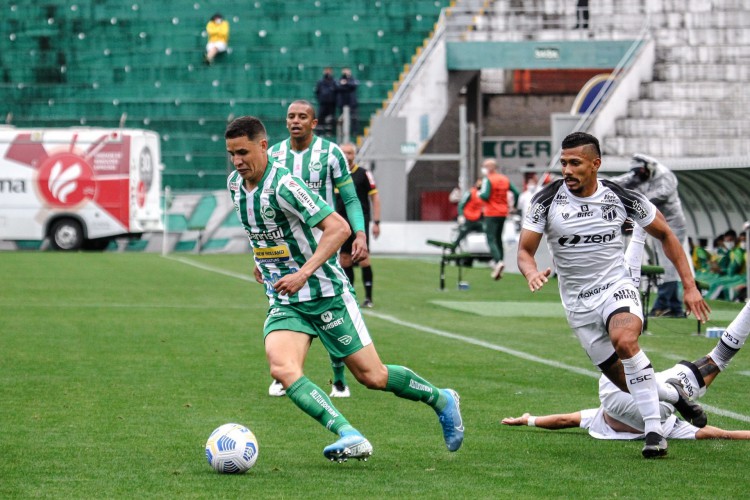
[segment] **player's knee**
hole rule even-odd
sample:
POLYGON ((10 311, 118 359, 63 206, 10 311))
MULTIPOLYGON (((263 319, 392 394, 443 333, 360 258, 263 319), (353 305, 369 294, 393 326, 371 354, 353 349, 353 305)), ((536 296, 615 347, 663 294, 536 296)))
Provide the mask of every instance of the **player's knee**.
POLYGON ((386 388, 388 377, 387 369, 383 365, 381 369, 369 370, 361 372, 355 373, 356 380, 369 389, 376 390, 382 390, 386 388))

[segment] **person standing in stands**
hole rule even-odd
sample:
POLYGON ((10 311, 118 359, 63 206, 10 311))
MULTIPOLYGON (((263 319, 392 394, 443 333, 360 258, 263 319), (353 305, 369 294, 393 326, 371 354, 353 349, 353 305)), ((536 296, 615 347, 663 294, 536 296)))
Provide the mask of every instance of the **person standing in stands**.
POLYGON ((338 81, 337 92, 337 106, 340 114, 343 114, 345 107, 349 106, 350 120, 350 129, 351 135, 357 135, 359 123, 358 120, 358 109, 357 88, 359 84, 358 80, 352 76, 351 68, 345 67, 338 81))
POLYGON ((514 195, 514 208, 519 196, 519 191, 510 181, 507 176, 500 173, 497 162, 494 158, 488 158, 483 162, 482 171, 484 176, 479 197, 485 201, 484 212, 484 228, 489 248, 494 262, 491 277, 495 280, 501 279, 504 268, 504 252, 502 240, 502 235, 505 222, 509 212, 509 205, 508 201, 509 191, 514 195))
MULTIPOLYGON (((352 231, 355 235, 351 250, 352 260, 357 262, 367 257, 368 250, 363 213, 343 152, 335 143, 314 135, 313 131, 318 122, 312 104, 305 100, 296 100, 289 105, 286 118, 286 125, 291 137, 272 146, 268 151, 269 156, 275 161, 282 163, 295 176, 303 180, 309 188, 317 194, 331 207, 335 207, 335 190, 339 191, 352 231)), ((345 380, 345 367, 342 360, 332 356, 331 361, 333 372, 333 387, 331 395, 335 397, 349 397, 349 390, 345 380)), ((285 396, 285 390, 280 381, 274 380, 269 388, 269 396, 285 396)))
MULTIPOLYGON (((377 239, 380 233, 380 202, 375 180, 371 172, 355 163, 356 147, 353 143, 346 143, 340 146, 347 160, 357 196, 361 205, 364 218, 364 226, 366 230, 367 248, 370 248, 369 229, 371 226, 373 236, 377 239)), ((369 254, 365 258, 359 261, 365 293, 365 299, 361 306, 368 308, 374 307, 373 299, 373 274, 369 254)), ((354 231, 341 248, 339 255, 339 262, 352 285, 355 283, 354 264, 352 257, 352 247, 354 239, 354 231)), ((336 211, 348 221, 346 207, 340 195, 336 195, 336 211)), ((340 386, 339 391, 344 391, 340 386)))
POLYGON ((325 67, 323 77, 316 83, 315 90, 315 95, 318 102, 318 113, 317 117, 323 134, 329 135, 333 133, 334 128, 337 99, 337 84, 333 77, 332 67, 325 67))
POLYGON ((206 25, 206 31, 208 39, 204 59, 207 65, 213 64, 214 59, 219 53, 223 53, 227 51, 229 38, 230 28, 229 24, 220 13, 215 13, 206 25))

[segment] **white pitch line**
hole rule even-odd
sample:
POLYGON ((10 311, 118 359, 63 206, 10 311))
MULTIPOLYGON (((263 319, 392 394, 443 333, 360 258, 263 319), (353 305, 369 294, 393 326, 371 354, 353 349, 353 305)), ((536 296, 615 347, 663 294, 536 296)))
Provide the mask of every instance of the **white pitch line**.
MULTIPOLYGON (((398 318, 368 310, 362 310, 363 314, 415 330, 501 352, 515 357, 594 378, 599 378, 601 374, 595 371, 565 364, 512 349, 478 339, 414 323, 402 320, 398 318)), ((247 281, 255 282, 254 277, 235 273, 194 262, 188 259, 168 256, 166 258, 204 270, 247 281)), ((750 416, 738 413, 701 403, 705 410, 717 415, 745 422, 750 422, 750 416)))

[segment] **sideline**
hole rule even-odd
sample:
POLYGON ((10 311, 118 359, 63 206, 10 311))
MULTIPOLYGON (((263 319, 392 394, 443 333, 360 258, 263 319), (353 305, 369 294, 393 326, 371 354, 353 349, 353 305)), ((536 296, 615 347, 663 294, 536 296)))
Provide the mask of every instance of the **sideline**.
MULTIPOLYGON (((369 310, 362 310, 363 314, 404 327, 442 337, 489 349, 533 362, 587 376, 598 379, 601 373, 591 370, 569 365, 533 355, 474 338, 402 320, 398 318, 369 310)), ((164 258, 195 267, 199 269, 255 283, 253 277, 232 272, 198 263, 186 258, 178 257, 164 256, 164 258)), ((750 422, 750 416, 718 408, 701 402, 704 409, 713 414, 745 422, 750 422)))

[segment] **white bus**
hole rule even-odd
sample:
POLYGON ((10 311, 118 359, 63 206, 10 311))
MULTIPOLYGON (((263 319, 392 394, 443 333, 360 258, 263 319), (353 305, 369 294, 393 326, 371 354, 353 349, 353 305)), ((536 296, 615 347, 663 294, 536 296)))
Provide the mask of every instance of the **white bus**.
POLYGON ((51 247, 58 250, 103 249, 116 237, 140 237, 144 232, 163 230, 161 202, 161 171, 160 140, 157 133, 145 130, 79 127, 63 128, 18 128, 0 125, 0 240, 19 241, 48 241, 51 247))

